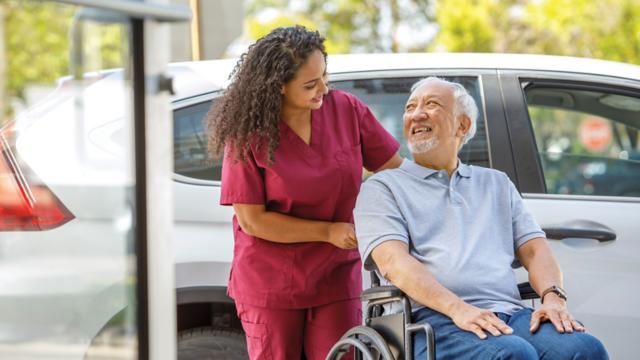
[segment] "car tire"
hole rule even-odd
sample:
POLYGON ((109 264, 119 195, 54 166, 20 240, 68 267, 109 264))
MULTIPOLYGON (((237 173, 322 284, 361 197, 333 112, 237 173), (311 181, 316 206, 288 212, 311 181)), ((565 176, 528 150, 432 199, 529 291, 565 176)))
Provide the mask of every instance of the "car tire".
POLYGON ((231 329, 220 329, 213 327, 200 327, 181 331, 178 335, 178 360, 194 360, 198 359, 203 360, 207 359, 215 360, 219 359, 238 360, 244 360, 249 359, 246 348, 246 342, 244 333, 239 330, 231 329))

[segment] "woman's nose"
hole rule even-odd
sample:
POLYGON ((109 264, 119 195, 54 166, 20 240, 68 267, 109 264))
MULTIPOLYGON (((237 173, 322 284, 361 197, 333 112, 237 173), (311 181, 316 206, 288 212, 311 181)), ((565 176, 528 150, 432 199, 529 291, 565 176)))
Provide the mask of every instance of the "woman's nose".
POLYGON ((321 83, 322 87, 321 86, 322 92, 323 94, 327 94, 329 90, 329 83, 327 79, 325 78, 326 79, 321 79, 321 83))

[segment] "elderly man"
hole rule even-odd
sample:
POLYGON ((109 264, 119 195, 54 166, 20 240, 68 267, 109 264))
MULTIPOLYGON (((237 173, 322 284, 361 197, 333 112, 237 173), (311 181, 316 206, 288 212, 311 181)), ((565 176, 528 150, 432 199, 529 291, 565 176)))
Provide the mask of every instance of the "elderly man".
MULTIPOLYGON (((399 168, 378 173, 363 184, 355 209, 356 231, 365 268, 378 270, 382 277, 402 290, 413 300, 413 319, 417 322, 428 322, 436 331, 437 359, 607 359, 608 355, 600 341, 585 332, 584 327, 567 311, 566 296, 562 288, 562 274, 542 231, 525 207, 517 190, 505 174, 495 170, 462 164, 457 156, 459 150, 475 133, 475 121, 478 110, 473 99, 461 85, 431 77, 414 84, 403 114, 404 135, 415 160, 405 160, 399 168), (535 311, 522 306, 512 265, 519 263, 528 270, 530 283, 542 299, 542 305, 535 311)), ((424 358, 426 342, 424 335, 415 337, 414 358, 424 358)))

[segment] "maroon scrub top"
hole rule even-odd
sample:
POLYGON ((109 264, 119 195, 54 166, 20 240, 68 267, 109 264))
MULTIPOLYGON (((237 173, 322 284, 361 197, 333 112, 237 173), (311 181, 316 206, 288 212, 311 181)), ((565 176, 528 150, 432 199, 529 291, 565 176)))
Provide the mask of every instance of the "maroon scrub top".
MULTIPOLYGON (((306 219, 335 222, 353 222, 352 213, 362 180, 362 166, 372 171, 378 169, 398 151, 400 145, 380 124, 368 108, 353 95, 333 89, 326 95, 322 107, 311 112, 311 144, 307 144, 285 123, 280 121, 280 143, 274 154, 274 164, 269 168, 264 152, 258 154, 254 146, 245 162, 236 161, 230 146, 226 148, 222 172, 221 204, 264 204, 267 210, 306 219)), ((233 224, 235 244, 228 293, 235 301, 261 307, 288 309, 313 307, 337 301, 358 298, 361 291, 361 266, 358 249, 344 250, 324 242, 281 244, 245 234, 234 215, 233 224)))

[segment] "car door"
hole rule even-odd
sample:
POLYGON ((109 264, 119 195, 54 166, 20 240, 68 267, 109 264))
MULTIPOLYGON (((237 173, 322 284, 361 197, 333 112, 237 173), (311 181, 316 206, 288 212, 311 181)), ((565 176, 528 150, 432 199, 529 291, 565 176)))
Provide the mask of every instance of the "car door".
POLYGON ((233 240, 231 222, 233 211, 231 207, 219 206, 222 159, 211 159, 208 154, 207 145, 208 141, 205 125, 206 116, 212 103, 221 92, 214 92, 174 102, 174 182, 173 187, 175 200, 174 211, 174 250, 176 265, 176 289, 210 286, 219 287, 220 294, 225 294, 233 252, 233 240))
POLYGON ((640 141, 640 81, 575 74, 511 71, 502 73, 500 79, 519 188, 527 206, 547 233, 550 243, 563 271, 569 307, 573 314, 586 325, 588 331, 601 339, 614 359, 633 359, 640 351, 637 335, 640 331, 640 317, 636 310, 640 302, 636 286, 640 281, 640 141))

